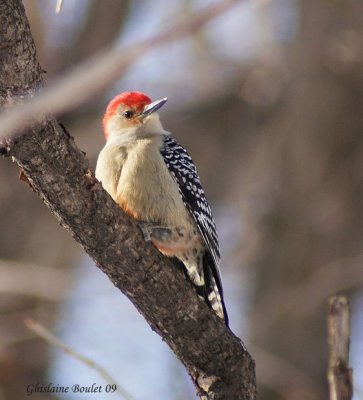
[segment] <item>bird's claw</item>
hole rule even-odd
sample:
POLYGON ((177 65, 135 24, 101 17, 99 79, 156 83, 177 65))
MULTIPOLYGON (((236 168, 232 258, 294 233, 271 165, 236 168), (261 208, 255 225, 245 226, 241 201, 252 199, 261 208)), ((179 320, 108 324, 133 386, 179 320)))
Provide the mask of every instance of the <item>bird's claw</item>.
POLYGON ((151 242, 153 237, 156 240, 161 241, 165 241, 170 240, 170 237, 172 233, 170 229, 153 223, 141 222, 139 226, 143 234, 144 238, 146 242, 151 242))
POLYGON ((139 225, 141 230, 144 237, 144 240, 147 242, 151 242, 151 229, 150 224, 143 222, 139 223, 139 225))

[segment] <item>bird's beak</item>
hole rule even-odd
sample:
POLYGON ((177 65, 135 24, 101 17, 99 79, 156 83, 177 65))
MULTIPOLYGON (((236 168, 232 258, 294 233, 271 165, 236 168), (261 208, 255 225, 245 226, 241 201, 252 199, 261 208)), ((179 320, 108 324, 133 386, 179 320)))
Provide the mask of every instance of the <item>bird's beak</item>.
POLYGON ((146 106, 141 115, 144 118, 152 113, 156 112, 159 109, 166 103, 167 99, 168 98, 165 98, 157 100, 146 106))

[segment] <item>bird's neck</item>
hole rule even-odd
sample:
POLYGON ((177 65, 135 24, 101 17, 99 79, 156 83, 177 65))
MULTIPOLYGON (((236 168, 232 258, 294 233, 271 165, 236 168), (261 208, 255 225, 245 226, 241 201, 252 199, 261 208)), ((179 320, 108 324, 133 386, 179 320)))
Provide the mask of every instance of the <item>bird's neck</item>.
POLYGON ((155 114, 148 117, 143 124, 136 126, 124 128, 125 127, 121 128, 112 122, 105 127, 107 132, 107 146, 120 146, 122 147, 134 144, 141 140, 158 140, 159 137, 163 135, 167 135, 170 133, 163 129, 162 125, 157 115, 155 114))

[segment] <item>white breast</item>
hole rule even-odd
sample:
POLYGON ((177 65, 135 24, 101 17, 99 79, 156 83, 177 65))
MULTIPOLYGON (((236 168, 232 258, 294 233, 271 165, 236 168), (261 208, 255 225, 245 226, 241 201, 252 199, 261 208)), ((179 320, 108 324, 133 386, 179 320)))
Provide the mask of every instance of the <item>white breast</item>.
POLYGON ((102 182, 104 189, 110 194, 112 198, 116 201, 116 195, 117 187, 120 176, 121 170, 126 157, 126 149, 119 146, 106 143, 105 147, 102 150, 99 155, 97 162, 95 174, 97 179, 102 182))
POLYGON ((116 201, 121 204, 126 202, 129 208, 139 215, 141 220, 160 223, 164 226, 176 226, 185 225, 180 221, 187 221, 191 219, 187 210, 186 210, 176 184, 173 179, 160 153, 160 149, 162 145, 162 139, 160 136, 151 138, 139 140, 131 147, 127 150, 127 156, 124 161, 116 191, 116 201))

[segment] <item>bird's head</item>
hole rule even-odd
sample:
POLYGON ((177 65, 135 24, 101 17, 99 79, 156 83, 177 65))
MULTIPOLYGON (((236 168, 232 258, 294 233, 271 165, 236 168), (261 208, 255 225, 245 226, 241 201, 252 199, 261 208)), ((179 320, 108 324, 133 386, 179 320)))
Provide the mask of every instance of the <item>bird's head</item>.
POLYGON ((152 102, 148 96, 140 92, 125 92, 118 95, 108 104, 103 120, 104 133, 107 140, 113 137, 119 137, 125 135, 133 135, 140 138, 146 137, 154 135, 158 135, 164 132, 157 113, 155 112, 168 100, 165 98, 152 102))

